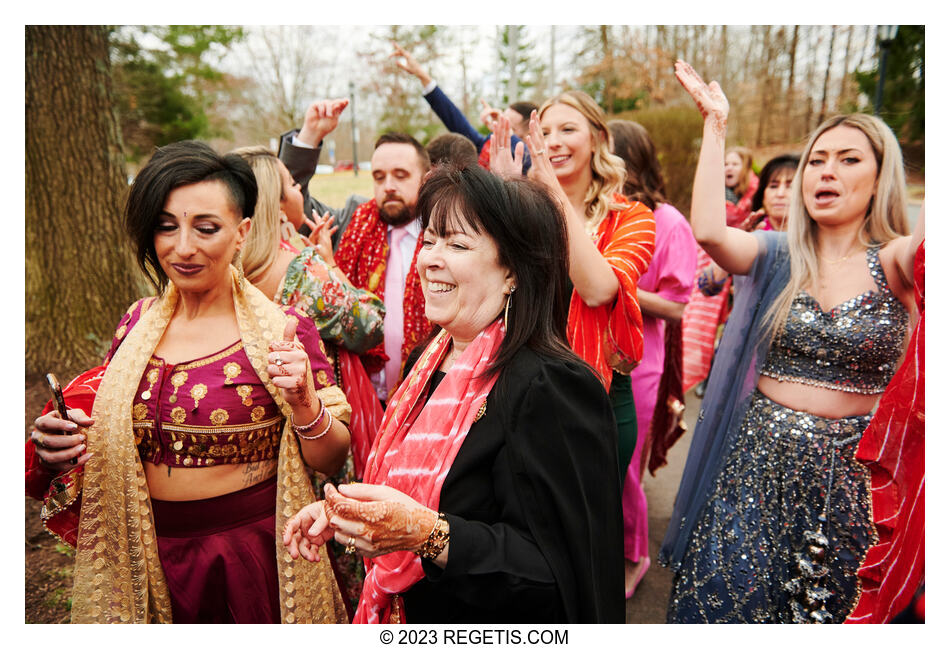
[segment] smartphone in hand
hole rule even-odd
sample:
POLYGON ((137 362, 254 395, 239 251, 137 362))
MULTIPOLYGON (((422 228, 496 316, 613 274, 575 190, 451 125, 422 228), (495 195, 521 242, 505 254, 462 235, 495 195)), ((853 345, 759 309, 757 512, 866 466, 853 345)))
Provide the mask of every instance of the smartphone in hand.
POLYGON ((51 373, 47 373, 46 378, 52 397, 53 402, 61 417, 65 420, 69 420, 61 386, 55 375, 51 373))

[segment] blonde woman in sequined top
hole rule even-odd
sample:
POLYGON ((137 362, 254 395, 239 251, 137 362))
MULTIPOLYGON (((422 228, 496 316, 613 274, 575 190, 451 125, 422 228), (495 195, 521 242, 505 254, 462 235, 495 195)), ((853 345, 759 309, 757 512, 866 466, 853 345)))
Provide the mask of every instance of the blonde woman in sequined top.
POLYGON ((723 161, 728 101, 716 82, 707 85, 687 63, 676 62, 676 75, 704 115, 704 136, 694 185, 691 224, 697 241, 719 266, 738 276, 736 302, 713 368, 660 560, 676 571, 667 620, 673 622, 841 622, 854 604, 858 591, 856 571, 875 534, 870 515, 866 470, 853 460, 853 453, 875 405, 899 362, 913 305, 912 270, 914 252, 923 234, 922 223, 913 237, 909 236, 901 152, 893 133, 877 118, 858 114, 829 119, 813 133, 794 178, 787 232, 749 232, 727 226, 723 205, 723 161))

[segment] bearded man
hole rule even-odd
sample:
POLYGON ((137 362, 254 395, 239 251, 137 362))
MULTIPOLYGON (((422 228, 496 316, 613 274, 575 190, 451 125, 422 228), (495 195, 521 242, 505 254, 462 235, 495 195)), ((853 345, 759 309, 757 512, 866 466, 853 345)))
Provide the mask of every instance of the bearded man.
POLYGON ((407 134, 387 132, 376 141, 371 166, 375 197, 371 200, 351 195, 342 209, 334 209, 309 196, 308 185, 316 167, 323 138, 336 127, 340 114, 347 103, 345 99, 316 101, 307 111, 303 128, 297 133, 291 132, 283 135, 279 156, 304 192, 306 211, 316 210, 317 215, 332 214, 339 228, 335 234, 333 259, 326 260, 331 266, 337 264, 355 286, 376 293, 386 305, 383 344, 363 354, 361 359, 380 398, 384 403, 397 385, 406 356, 432 329, 425 316, 424 300, 415 259, 422 244, 421 229, 415 210, 420 185, 430 166, 428 155, 419 142, 407 134))

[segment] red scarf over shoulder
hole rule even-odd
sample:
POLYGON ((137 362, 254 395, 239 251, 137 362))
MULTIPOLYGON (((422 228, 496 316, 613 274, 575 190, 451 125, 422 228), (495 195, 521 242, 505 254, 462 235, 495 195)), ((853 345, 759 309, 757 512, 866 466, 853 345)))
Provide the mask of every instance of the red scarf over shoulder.
MULTIPOLYGON (((380 217, 376 200, 370 200, 357 208, 341 239, 335 258, 340 268, 355 286, 372 292, 385 301, 385 276, 389 245, 387 241, 387 225, 380 217)), ((432 326, 425 316, 425 304, 416 263, 423 239, 419 236, 405 285, 403 304, 404 320, 404 338, 402 348, 403 363, 408 354, 428 333, 432 326)), ((362 355, 362 360, 368 372, 373 373, 382 370, 388 357, 385 353, 384 345, 381 344, 362 355)))

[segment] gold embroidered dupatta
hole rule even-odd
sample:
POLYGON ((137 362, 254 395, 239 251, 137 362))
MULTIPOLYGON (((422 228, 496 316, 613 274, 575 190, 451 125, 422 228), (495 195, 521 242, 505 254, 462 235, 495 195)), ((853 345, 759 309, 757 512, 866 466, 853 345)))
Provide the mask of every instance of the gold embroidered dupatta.
MULTIPOLYGON (((147 363, 160 340, 175 309, 179 295, 173 284, 128 334, 107 367, 91 413, 95 423, 86 432, 88 450, 93 454, 84 469, 84 487, 77 545, 72 612, 72 623, 172 623, 170 598, 159 558, 151 507, 144 471, 134 440, 131 411, 134 395, 147 363)), ((287 319, 280 309, 256 288, 247 283, 243 288, 232 268, 232 291, 236 316, 246 352, 258 376, 286 418, 278 456, 275 544, 278 565, 281 618, 283 623, 347 623, 346 612, 325 549, 321 547, 321 562, 293 561, 280 539, 287 519, 316 498, 290 424, 291 410, 266 372, 269 342, 280 339, 287 319)))

